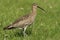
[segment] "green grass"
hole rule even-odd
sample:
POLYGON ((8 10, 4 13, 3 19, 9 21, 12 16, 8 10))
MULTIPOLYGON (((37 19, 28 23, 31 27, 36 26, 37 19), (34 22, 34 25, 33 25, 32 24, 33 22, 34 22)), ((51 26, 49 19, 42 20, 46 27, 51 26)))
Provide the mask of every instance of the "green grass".
POLYGON ((60 40, 60 0, 0 0, 0 40, 60 40), (19 34, 22 31, 18 29, 12 29, 12 30, 3 30, 4 27, 5 27, 16 20, 17 18, 21 17, 22 15, 24 15, 28 13, 31 11, 31 5, 32 5, 32 3, 34 3, 34 2, 36 3, 47 11, 47 13, 45 13, 39 9, 37 9, 37 16, 36 16, 36 19, 33 24, 30 26, 31 28, 28 27, 27 32, 31 34, 28 34, 28 36, 26 36, 25 38, 23 36, 21 36, 21 34, 19 34), (21 8, 23 8, 22 10, 21 8), (31 33, 30 33, 31 32, 31 33))

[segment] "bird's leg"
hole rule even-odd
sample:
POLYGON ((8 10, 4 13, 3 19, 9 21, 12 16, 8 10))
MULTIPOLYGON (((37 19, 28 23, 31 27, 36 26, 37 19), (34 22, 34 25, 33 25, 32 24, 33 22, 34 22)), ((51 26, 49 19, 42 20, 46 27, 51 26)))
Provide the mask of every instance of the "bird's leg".
POLYGON ((26 32, 27 26, 23 28, 23 35, 26 36, 26 32))

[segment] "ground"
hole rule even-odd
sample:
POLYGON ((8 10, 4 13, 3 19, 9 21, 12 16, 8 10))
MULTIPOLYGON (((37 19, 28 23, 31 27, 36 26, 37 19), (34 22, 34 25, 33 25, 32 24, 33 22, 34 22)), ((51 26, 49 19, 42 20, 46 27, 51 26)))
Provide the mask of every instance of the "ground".
POLYGON ((0 0, 0 40, 60 40, 60 0, 0 0), (36 3, 41 7, 47 11, 47 13, 44 13, 42 10, 38 9, 37 10, 37 14, 36 18, 34 22, 31 26, 27 28, 27 32, 26 30, 27 36, 25 37, 23 37, 20 29, 4 30, 2 29, 16 20, 16 19, 26 14, 30 13, 31 9, 32 3, 36 3))

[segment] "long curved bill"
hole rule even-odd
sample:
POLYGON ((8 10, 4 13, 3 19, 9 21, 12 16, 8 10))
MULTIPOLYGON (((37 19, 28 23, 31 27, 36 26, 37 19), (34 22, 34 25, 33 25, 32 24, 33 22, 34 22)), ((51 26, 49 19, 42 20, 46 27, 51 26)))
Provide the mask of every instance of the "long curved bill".
POLYGON ((36 7, 39 8, 45 12, 47 13, 44 9, 38 6, 36 7))

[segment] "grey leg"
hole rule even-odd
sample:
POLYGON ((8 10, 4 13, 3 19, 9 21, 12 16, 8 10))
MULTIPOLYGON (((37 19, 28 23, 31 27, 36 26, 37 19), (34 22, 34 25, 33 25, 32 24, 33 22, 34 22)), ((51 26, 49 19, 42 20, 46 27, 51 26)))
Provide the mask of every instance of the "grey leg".
POLYGON ((23 30, 23 35, 25 36, 26 35, 25 31, 26 33, 27 26, 25 26, 25 28, 23 30))

